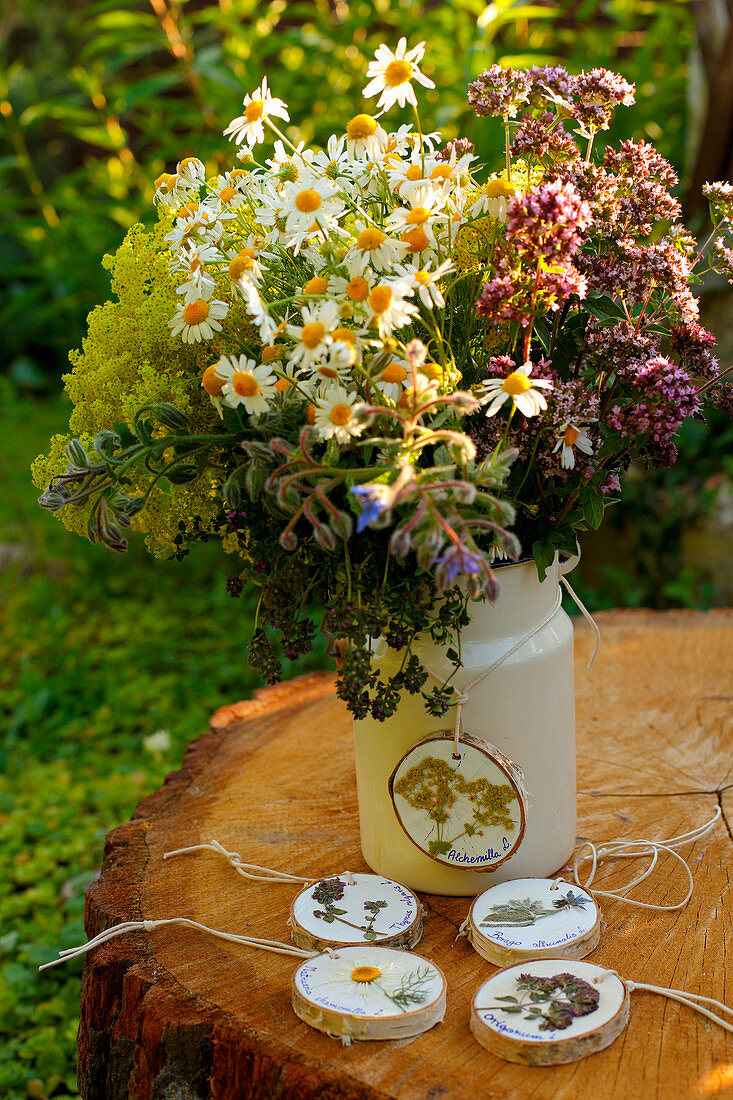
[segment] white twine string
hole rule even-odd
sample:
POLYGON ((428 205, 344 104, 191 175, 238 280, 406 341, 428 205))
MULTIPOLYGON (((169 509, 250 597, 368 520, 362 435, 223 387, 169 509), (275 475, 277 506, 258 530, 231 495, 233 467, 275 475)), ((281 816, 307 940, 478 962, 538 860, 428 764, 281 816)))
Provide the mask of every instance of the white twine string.
MULTIPOLYGON (((162 927, 176 924, 198 930, 220 939, 278 954, 288 955, 305 959, 315 957, 323 952, 309 951, 276 941, 224 932, 213 929, 189 918, 179 917, 161 919, 133 921, 126 921, 105 930, 84 944, 59 951, 59 957, 40 966, 40 971, 83 955, 110 940, 126 933, 141 931, 148 933, 162 927)), ((325 953, 333 954, 332 949, 326 948, 325 953)))
MULTIPOLYGON (((223 856, 237 873, 250 880, 263 882, 311 885, 323 880, 319 878, 308 878, 244 862, 239 854, 228 850, 214 838, 207 842, 163 853, 163 859, 169 858, 202 850, 211 850, 223 856)), ((345 879, 347 885, 352 886, 356 885, 356 881, 351 871, 345 871, 336 877, 345 879)))
POLYGON ((622 980, 630 993, 636 990, 652 992, 676 1001, 703 1015, 727 1031, 733 1033, 733 1023, 704 1007, 708 1003, 733 1018, 733 1009, 716 999, 685 991, 624 979, 614 970, 610 970, 592 980, 594 984, 599 984, 612 975, 622 980))
POLYGON ((589 889, 594 881, 599 861, 604 858, 621 859, 650 858, 650 863, 642 873, 615 891, 593 889, 593 895, 608 897, 636 907, 661 911, 671 911, 682 909, 691 898, 694 887, 693 877, 688 862, 675 850, 683 845, 693 843, 712 832, 721 817, 722 809, 718 806, 712 818, 695 829, 661 841, 638 839, 614 841, 597 848, 590 840, 583 840, 575 855, 573 873, 575 884, 584 889, 589 889), (671 855, 684 867, 688 881, 688 888, 684 900, 672 905, 662 905, 640 901, 626 896, 628 892, 649 877, 655 869, 661 852, 671 855), (587 880, 581 881, 580 872, 581 866, 589 860, 591 865, 587 880), (584 855, 586 849, 590 851, 584 855))

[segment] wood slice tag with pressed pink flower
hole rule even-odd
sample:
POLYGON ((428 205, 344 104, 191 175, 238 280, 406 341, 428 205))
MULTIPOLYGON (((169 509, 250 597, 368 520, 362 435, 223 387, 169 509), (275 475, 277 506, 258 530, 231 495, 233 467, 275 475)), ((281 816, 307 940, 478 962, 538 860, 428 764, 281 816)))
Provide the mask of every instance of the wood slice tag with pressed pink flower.
POLYGON ((492 1053, 508 1061, 535 1066, 555 1065, 576 1061, 609 1046, 627 1025, 629 1013, 629 988, 615 972, 588 962, 554 958, 520 963, 498 971, 479 988, 473 999, 470 1021, 471 1030, 478 1042, 492 1053))
POLYGON ((321 951, 328 947, 368 944, 407 949, 414 947, 421 937, 423 912, 421 903, 415 894, 402 884, 378 875, 361 873, 346 873, 324 879, 303 889, 292 902, 289 921, 292 939, 301 948, 321 951))
POLYGON ((292 1003, 296 1015, 307 1024, 331 1036, 340 1038, 345 1042, 409 1038, 424 1033, 442 1020, 445 1013, 447 984, 442 971, 428 960, 409 952, 369 945, 347 947, 315 957, 302 963, 292 976, 292 1003))
POLYGON ((445 865, 478 872, 492 871, 517 851, 524 835, 529 797, 524 785, 521 770, 486 741, 462 731, 457 751, 453 732, 446 731, 427 738, 412 747, 399 761, 389 781, 390 793, 397 818, 409 839, 429 857, 445 865))
POLYGON ((466 935, 476 951, 494 965, 504 967, 518 961, 546 958, 582 959, 598 945, 602 928, 602 918, 595 900, 587 890, 559 879, 526 878, 501 883, 490 888, 473 901, 465 926, 466 935))

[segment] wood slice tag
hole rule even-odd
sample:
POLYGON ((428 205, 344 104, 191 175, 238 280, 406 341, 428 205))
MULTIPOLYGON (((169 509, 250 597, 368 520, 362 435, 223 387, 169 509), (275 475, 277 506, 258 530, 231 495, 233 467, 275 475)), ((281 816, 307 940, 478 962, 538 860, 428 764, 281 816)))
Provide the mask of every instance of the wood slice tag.
POLYGON ((378 875, 357 873, 327 878, 301 891, 293 901, 290 914, 291 937, 298 946, 310 950, 323 950, 328 947, 370 943, 409 950, 416 945, 422 934, 423 909, 420 902, 413 892, 401 884, 378 875))
POLYGON ((446 980, 440 969, 429 961, 409 952, 371 946, 355 946, 339 949, 333 954, 323 954, 302 963, 292 977, 292 1003, 296 1015, 306 1023, 332 1037, 362 1041, 400 1039, 422 1034, 444 1019, 446 1003, 446 980))
POLYGON ((459 744, 460 755, 456 758, 453 732, 446 731, 427 738, 412 747, 398 763, 389 781, 390 793, 397 818, 410 840, 428 856, 445 865, 480 872, 492 871, 518 850, 525 831, 528 798, 520 769, 486 741, 463 731, 459 744))
POLYGON ((498 971, 479 988, 472 1002, 470 1026, 476 1040, 494 1054, 508 1061, 534 1066, 563 1064, 581 1059, 610 1045, 626 1026, 629 1013, 629 993, 625 984, 615 973, 589 962, 556 958, 520 963, 498 971))
POLYGON ((490 888, 474 900, 467 920, 466 933, 475 950, 494 965, 504 967, 518 961, 545 958, 581 959, 593 951, 599 942, 602 926, 602 918, 596 902, 587 891, 559 879, 526 878, 502 883, 490 888))

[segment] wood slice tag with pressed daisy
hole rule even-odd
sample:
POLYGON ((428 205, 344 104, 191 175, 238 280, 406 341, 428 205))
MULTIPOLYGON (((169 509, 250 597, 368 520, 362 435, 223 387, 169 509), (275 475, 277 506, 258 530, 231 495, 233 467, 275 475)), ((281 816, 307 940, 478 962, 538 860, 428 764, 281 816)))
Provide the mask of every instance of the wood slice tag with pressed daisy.
POLYGON ((326 948, 369 943, 410 950, 421 938, 423 912, 421 903, 413 892, 398 882, 374 874, 350 873, 324 879, 302 890, 293 901, 290 913, 291 937, 298 946, 310 950, 322 950, 326 948))
POLYGON ((430 857, 445 865, 480 872, 491 871, 511 856, 518 848, 525 832, 528 798, 520 769, 485 740, 464 731, 460 736, 457 755, 453 731, 446 731, 420 741, 410 749, 398 763, 389 781, 390 793, 397 818, 410 840, 430 857))
POLYGON ((581 1059, 610 1045, 626 1026, 629 1013, 629 989, 616 973, 589 962, 554 958, 516 964, 497 972, 480 987, 473 999, 470 1024, 474 1036, 482 1046, 507 1061, 536 1066, 563 1064, 581 1059))
POLYGON ((409 1038, 429 1030, 444 1018, 446 1003, 446 980, 440 969, 429 961, 409 952, 367 945, 342 948, 306 961, 297 968, 292 979, 292 1000, 295 1013, 304 1022, 328 1035, 349 1042, 409 1038))
POLYGON ((490 888, 473 901, 466 924, 466 934, 476 951, 494 965, 504 967, 518 961, 545 958, 581 959, 593 951, 599 942, 602 926, 602 917, 594 898, 585 890, 559 879, 526 878, 502 883, 490 888))

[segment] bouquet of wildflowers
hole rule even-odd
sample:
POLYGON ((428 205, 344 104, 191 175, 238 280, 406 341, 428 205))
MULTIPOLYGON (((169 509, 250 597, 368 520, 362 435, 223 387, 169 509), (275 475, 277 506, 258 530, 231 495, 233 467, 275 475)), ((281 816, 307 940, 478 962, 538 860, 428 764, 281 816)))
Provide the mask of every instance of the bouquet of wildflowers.
POLYGON ((412 649, 416 635, 428 633, 460 666, 460 630, 470 616, 470 599, 497 598, 492 562, 533 553, 542 574, 558 550, 575 552, 577 532, 598 525, 632 459, 667 462, 674 458, 673 434, 686 416, 697 414, 704 394, 724 399, 723 381, 689 287, 702 257, 731 272, 732 188, 711 186, 716 244, 700 249, 679 222, 672 168, 645 142, 603 149, 599 140, 615 106, 634 101, 631 85, 605 70, 571 76, 561 69, 510 70, 494 66, 469 87, 469 100, 479 115, 502 120, 504 145, 493 172, 478 165, 471 143, 421 131, 415 85, 435 86, 421 70, 424 43, 410 50, 403 38, 394 52, 382 45, 369 67, 365 97, 378 96, 378 114, 357 113, 322 151, 291 144, 282 127, 289 113, 264 80, 224 132, 238 147, 238 166, 210 178, 202 161, 189 156, 155 182, 159 224, 151 233, 136 228, 111 264, 119 300, 90 319, 90 336, 68 382, 79 437, 60 440, 35 469, 44 507, 83 519, 88 537, 122 551, 127 526, 147 530, 152 547, 183 557, 196 540, 218 536, 239 562, 226 583, 233 597, 251 582, 261 591, 249 658, 270 681, 280 677, 280 659, 309 651, 316 629, 307 608, 324 607, 323 630, 340 656, 339 692, 356 717, 393 714, 401 691, 422 692, 428 711, 440 715, 451 705, 451 681, 428 687, 428 673, 412 649), (381 680, 370 664, 370 639, 378 635, 404 656, 398 674, 381 680), (386 111, 411 105, 415 123, 388 132, 383 123, 386 111), (260 149, 267 138, 275 141, 269 158, 260 149))

